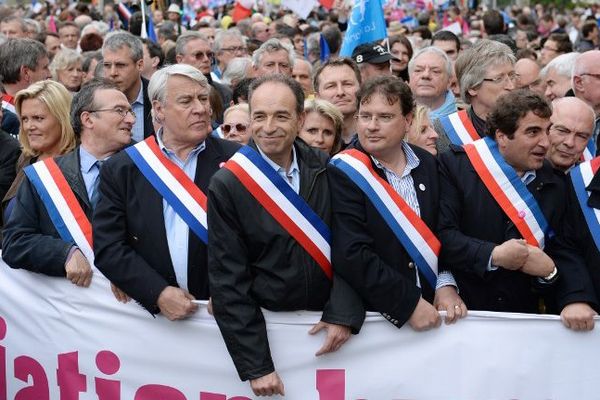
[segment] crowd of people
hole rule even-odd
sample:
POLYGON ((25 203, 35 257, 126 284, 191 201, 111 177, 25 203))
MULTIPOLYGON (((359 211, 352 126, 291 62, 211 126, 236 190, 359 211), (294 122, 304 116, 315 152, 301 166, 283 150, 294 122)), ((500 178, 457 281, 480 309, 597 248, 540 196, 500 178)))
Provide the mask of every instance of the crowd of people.
POLYGON ((241 380, 248 380, 256 395, 284 394, 284 385, 273 364, 261 308, 275 311, 322 310, 322 319, 309 333, 327 332, 317 356, 335 351, 360 330, 367 310, 379 313, 398 328, 407 324, 417 331, 437 328, 444 310, 446 323, 454 323, 472 310, 560 314, 566 328, 591 331, 600 301, 600 158, 595 158, 600 128, 600 58, 597 7, 564 11, 539 5, 502 11, 454 5, 435 11, 389 2, 385 9, 388 38, 357 45, 350 58, 339 55, 352 7, 338 1, 330 11, 319 6, 305 20, 282 8, 271 6, 247 16, 234 15, 232 6, 197 9, 190 18, 176 2, 143 16, 138 4, 106 4, 102 11, 88 4, 65 1, 38 5, 29 9, 0 6, 0 83, 2 87, 0 166, 2 257, 9 266, 68 280, 79 287, 91 285, 95 267, 111 281, 113 294, 119 302, 134 300, 151 314, 179 321, 197 312, 197 300, 208 300, 241 380))

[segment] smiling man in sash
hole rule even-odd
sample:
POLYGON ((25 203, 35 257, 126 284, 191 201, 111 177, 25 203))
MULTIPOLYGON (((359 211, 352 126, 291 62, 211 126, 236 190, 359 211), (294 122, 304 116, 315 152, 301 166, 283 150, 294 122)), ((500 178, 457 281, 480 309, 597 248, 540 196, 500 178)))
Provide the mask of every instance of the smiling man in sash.
POLYGON ((209 239, 209 272, 214 315, 241 379, 249 380, 255 395, 284 394, 284 387, 271 358, 266 326, 260 307, 275 311, 323 310, 321 321, 310 330, 313 334, 325 329, 328 337, 316 355, 337 351, 353 332, 358 332, 364 319, 364 309, 356 293, 332 270, 330 254, 330 196, 326 170, 327 156, 296 138, 304 118, 303 106, 304 96, 301 86, 291 78, 281 75, 267 75, 256 80, 250 87, 249 100, 253 141, 238 152, 212 179, 208 195, 208 219, 211 232, 209 239))
POLYGON ((359 293, 368 310, 379 312, 399 329, 407 322, 414 330, 425 330, 439 326, 441 319, 437 308, 448 312, 448 323, 466 315, 467 309, 457 294, 452 277, 446 272, 438 275, 438 259, 440 244, 432 231, 436 225, 439 200, 439 185, 436 159, 427 152, 406 143, 404 139, 412 120, 414 100, 408 85, 393 77, 381 77, 365 82, 359 93, 360 104, 357 119, 358 141, 354 147, 335 156, 328 169, 332 191, 333 233, 332 257, 336 271, 359 293), (440 295, 434 300, 437 287, 440 295))
POLYGON ((153 314, 161 313, 170 320, 186 318, 198 308, 193 299, 208 299, 206 198, 205 193, 210 178, 238 148, 237 144, 209 137, 211 110, 209 103, 209 85, 202 73, 190 65, 178 64, 161 69, 154 74, 149 85, 149 95, 153 105, 153 117, 163 127, 158 133, 112 157, 101 172, 100 197, 94 217, 94 246, 97 267, 119 288, 153 314))
POLYGON ((512 312, 537 312, 539 295, 536 290, 546 288, 558 278, 555 262, 544 251, 550 251, 555 244, 555 235, 559 234, 565 209, 565 183, 562 176, 555 173, 545 158, 549 145, 548 135, 552 110, 549 103, 537 94, 527 90, 517 90, 500 98, 488 117, 488 136, 462 147, 452 145, 450 151, 440 156, 441 182, 440 209, 438 236, 442 244, 441 262, 450 267, 456 279, 461 295, 469 309, 512 312))
MULTIPOLYGON (((92 234, 91 219, 98 195, 98 179, 100 166, 115 153, 130 143, 135 116, 125 96, 111 82, 98 80, 87 83, 73 98, 70 114, 72 127, 81 144, 75 150, 56 159, 45 159, 25 168, 27 178, 20 188, 10 217, 5 226, 3 246, 3 260, 13 268, 21 268, 52 276, 64 276, 76 285, 86 287, 91 283, 94 258, 92 247, 92 234)), ((56 111, 68 117, 69 109, 56 111)))

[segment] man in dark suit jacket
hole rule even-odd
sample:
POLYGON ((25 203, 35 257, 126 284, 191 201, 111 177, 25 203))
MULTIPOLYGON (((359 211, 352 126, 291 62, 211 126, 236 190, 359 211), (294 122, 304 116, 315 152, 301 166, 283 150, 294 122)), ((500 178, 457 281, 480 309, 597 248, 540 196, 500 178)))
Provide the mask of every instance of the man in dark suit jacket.
MULTIPOLYGON (((338 167, 340 160, 336 156, 328 168, 332 193, 332 229, 333 235, 332 252, 333 264, 337 271, 361 296, 368 310, 379 312, 398 328, 408 322, 414 329, 425 330, 438 326, 441 320, 434 304, 436 284, 428 281, 422 271, 423 265, 416 266, 416 259, 399 240, 378 209, 355 180, 338 167)), ((407 144, 403 139, 411 123, 414 104, 413 97, 408 86, 399 80, 389 77, 381 77, 365 82, 357 96, 360 100, 357 123, 358 141, 355 146, 360 155, 366 155, 371 167, 406 203, 431 231, 435 228, 439 201, 439 187, 436 160, 427 151, 407 144)), ((447 310, 450 319, 465 316, 467 311, 453 286, 440 287, 441 298, 437 298, 435 304, 440 309, 447 310)), ((447 274, 447 283, 453 282, 447 274)))
MULTIPOLYGON (((16 176, 16 164, 21 152, 19 142, 12 136, 8 133, 0 129, 0 199, 3 198, 6 194, 16 176)), ((6 112, 0 108, 0 121, 4 120, 2 115, 6 112)))
MULTIPOLYGON (((548 288, 556 280, 557 271, 552 259, 538 247, 527 244, 522 235, 480 178, 463 147, 451 145, 450 150, 440 156, 440 213, 438 227, 438 236, 442 244, 442 262, 450 268, 456 279, 461 296, 470 309, 479 310, 534 313, 538 311, 538 301, 541 289, 548 288)), ((544 157, 549 146, 548 131, 550 124, 551 107, 546 100, 529 90, 518 90, 500 98, 488 118, 489 129, 488 134, 497 144, 499 153, 508 165, 506 169, 513 169, 536 201, 550 227, 545 233, 545 251, 551 250, 555 244, 554 238, 561 234, 561 225, 565 209, 564 193, 565 189, 564 177, 554 171, 544 157)), ((524 219, 529 210, 524 210, 520 204, 514 204, 519 218, 524 219)))
MULTIPOLYGON (((72 125, 76 136, 80 138, 81 144, 75 150, 56 159, 57 164, 73 192, 86 217, 91 221, 94 195, 97 191, 97 182, 100 163, 131 142, 131 130, 134 120, 129 103, 124 95, 111 83, 104 81, 93 81, 83 87, 74 97, 71 110, 72 125)), ((30 179, 25 179, 19 189, 12 212, 5 226, 3 242, 3 259, 11 267, 24 269, 52 276, 61 276, 80 286, 89 286, 92 276, 91 261, 84 256, 77 243, 63 240, 59 234, 47 210, 48 205, 43 202, 37 188, 30 179)))
MULTIPOLYGON (((94 247, 97 267, 117 286, 153 314, 160 312, 171 320, 184 318, 197 310, 193 298, 208 299, 207 258, 206 244, 189 227, 177 210, 147 178, 127 152, 121 152, 110 160, 101 173, 100 198, 94 217, 94 247)), ((167 165, 185 175, 205 193, 210 178, 240 146, 208 136, 210 128, 209 86, 204 75, 189 65, 172 65, 156 72, 150 81, 149 94, 154 104, 153 114, 163 127, 155 136, 133 147, 139 148, 148 144, 159 147, 167 165)))

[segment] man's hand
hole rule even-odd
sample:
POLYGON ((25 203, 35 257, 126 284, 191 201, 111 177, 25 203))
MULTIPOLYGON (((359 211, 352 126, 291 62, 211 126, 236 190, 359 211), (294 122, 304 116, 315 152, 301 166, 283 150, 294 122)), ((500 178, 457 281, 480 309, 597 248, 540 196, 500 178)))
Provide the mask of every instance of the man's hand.
POLYGON ((518 270, 526 263, 529 252, 526 241, 523 239, 511 239, 495 247, 492 252, 492 264, 496 266, 500 266, 506 269, 513 270, 518 270))
POLYGON ((323 345, 315 355, 318 356, 328 353, 337 351, 351 336, 351 331, 349 327, 341 325, 333 324, 321 321, 313 326, 309 333, 309 334, 314 335, 323 329, 327 329, 327 336, 323 345))
POLYGON ((466 317, 467 313, 467 307, 459 296, 455 287, 450 285, 437 289, 435 293, 434 306, 438 311, 446 311, 445 324, 451 324, 461 318, 466 317))
POLYGON ((588 331, 594 329, 594 321, 593 317, 598 314, 586 303, 579 302, 577 303, 572 303, 564 307, 560 315, 562 322, 566 327, 575 331, 588 331))
POLYGON ((162 314, 171 321, 183 319, 197 311, 198 305, 191 301, 196 299, 190 294, 188 292, 176 287, 168 286, 160 293, 157 304, 162 314))
POLYGON ((125 303, 129 302, 130 298, 129 296, 115 285, 111 282, 111 290, 116 299, 120 302, 125 303))
POLYGON ((250 380, 250 384, 253 391, 256 396, 271 396, 277 394, 284 396, 284 386, 282 380, 275 371, 260 378, 250 380))
POLYGON ((68 280, 69 280, 74 284, 81 287, 88 287, 91 283, 93 272, 87 259, 79 249, 76 249, 71 255, 65 266, 66 276, 68 280))
POLYGON ((555 265, 553 261, 544 251, 537 247, 528 245, 529 254, 525 263, 521 268, 521 271, 526 274, 539 277, 547 277, 554 271, 555 265))
POLYGON ((441 318, 438 312, 432 305, 422 298, 420 298, 418 303, 415 309, 408 322, 413 329, 417 331, 423 331, 428 330, 435 327, 439 327, 441 323, 441 318))

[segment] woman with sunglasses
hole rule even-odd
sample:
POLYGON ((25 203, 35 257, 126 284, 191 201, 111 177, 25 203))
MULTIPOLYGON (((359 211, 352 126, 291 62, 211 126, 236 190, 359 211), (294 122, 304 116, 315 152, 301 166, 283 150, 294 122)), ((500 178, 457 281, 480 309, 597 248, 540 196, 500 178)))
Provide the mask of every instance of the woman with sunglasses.
POLYGON ((238 104, 228 108, 224 113, 224 121, 221 126, 221 130, 225 139, 245 145, 248 143, 251 137, 251 133, 249 128, 250 118, 249 108, 248 104, 238 104))

